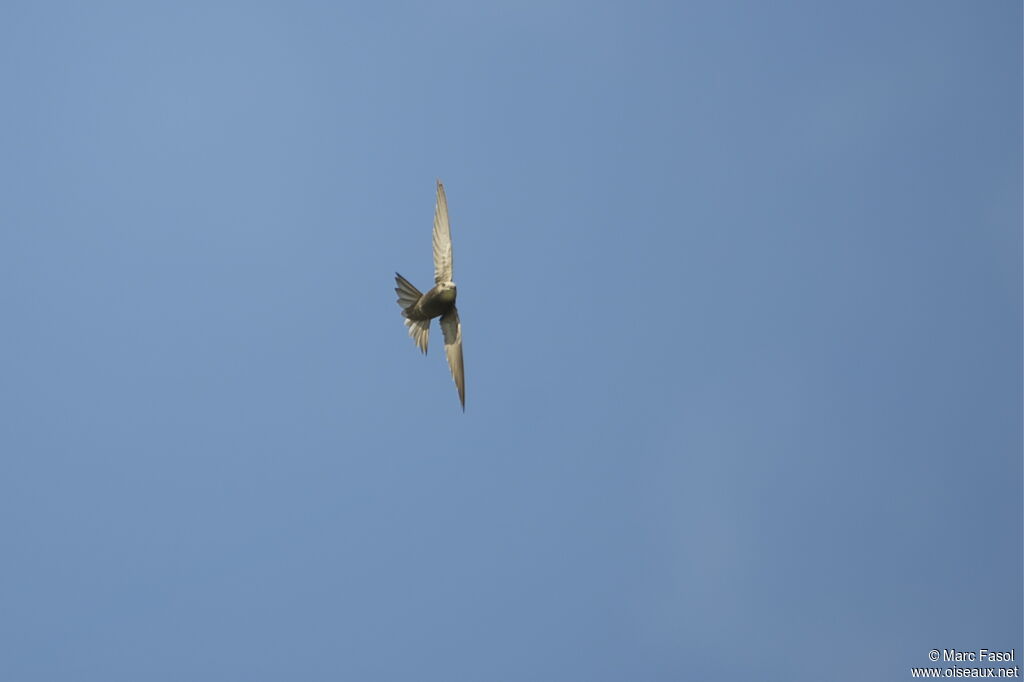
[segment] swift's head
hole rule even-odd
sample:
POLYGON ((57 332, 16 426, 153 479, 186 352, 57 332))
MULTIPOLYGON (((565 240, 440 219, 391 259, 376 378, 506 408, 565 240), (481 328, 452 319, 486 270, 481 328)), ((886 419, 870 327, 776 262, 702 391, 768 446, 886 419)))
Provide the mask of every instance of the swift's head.
POLYGON ((451 281, 447 281, 437 284, 436 289, 441 300, 455 302, 457 291, 455 283, 451 281))

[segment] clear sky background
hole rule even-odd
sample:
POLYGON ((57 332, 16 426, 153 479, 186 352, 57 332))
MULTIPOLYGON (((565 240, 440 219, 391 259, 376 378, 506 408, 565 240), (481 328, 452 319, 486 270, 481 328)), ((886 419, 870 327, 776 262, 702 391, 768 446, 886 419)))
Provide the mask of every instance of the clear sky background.
POLYGON ((599 681, 907 679, 933 648, 1022 650, 1022 271, 1021 6, 1018 1, 909 2, 487 3, 4 3, 0 8, 0 548, 0 678, 7 680, 248 680, 599 681), (447 186, 465 346, 467 412, 461 412, 435 324, 427 358, 408 339, 393 294, 393 271, 430 287, 435 177, 447 186))

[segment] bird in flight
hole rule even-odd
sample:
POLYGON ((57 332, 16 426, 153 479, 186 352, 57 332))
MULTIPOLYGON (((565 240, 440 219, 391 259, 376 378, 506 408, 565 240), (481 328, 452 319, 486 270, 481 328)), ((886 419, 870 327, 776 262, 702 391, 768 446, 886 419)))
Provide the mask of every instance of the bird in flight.
POLYGON ((425 355, 427 350, 431 318, 440 317, 439 323, 443 334, 446 356, 456 386, 463 411, 465 410, 465 387, 463 363, 461 323, 455 303, 457 292, 456 286, 452 279, 452 248, 446 196, 442 183, 438 180, 433 232, 433 252, 435 279, 435 286, 423 294, 399 273, 395 273, 397 300, 410 336, 425 355))

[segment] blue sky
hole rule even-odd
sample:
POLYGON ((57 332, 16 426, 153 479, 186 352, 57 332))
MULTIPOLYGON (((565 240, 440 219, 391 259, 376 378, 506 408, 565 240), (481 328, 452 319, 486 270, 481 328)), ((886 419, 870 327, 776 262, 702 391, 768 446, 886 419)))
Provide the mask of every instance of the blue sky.
POLYGON ((0 309, 3 315, 0 396, 0 678, 14 680, 462 680, 903 679, 936 648, 1022 650, 1022 269, 1021 6, 1018 2, 666 3, 5 3, 0 10, 0 309), (406 336, 393 295, 393 271, 429 287, 435 177, 447 184, 465 346, 467 410, 461 413, 435 328, 426 359, 406 336))

